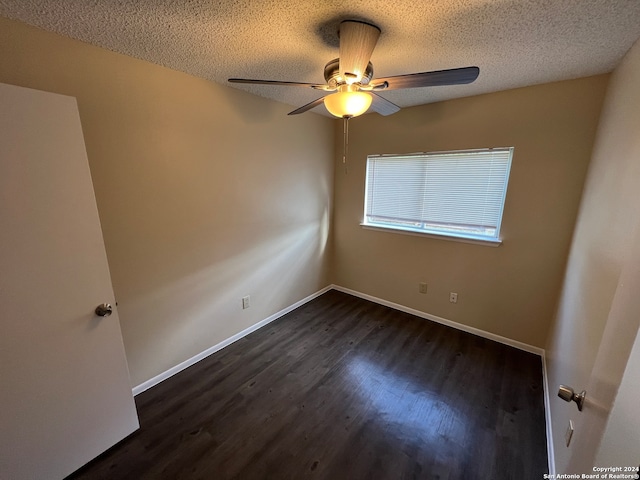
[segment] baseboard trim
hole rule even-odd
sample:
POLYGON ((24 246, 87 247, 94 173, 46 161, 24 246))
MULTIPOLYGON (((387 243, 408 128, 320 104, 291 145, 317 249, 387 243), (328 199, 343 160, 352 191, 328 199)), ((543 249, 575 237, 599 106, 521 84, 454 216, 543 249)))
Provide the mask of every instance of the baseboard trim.
POLYGON ((430 314, 402 305, 340 286, 335 284, 330 287, 341 292, 346 293, 364 299, 407 313, 445 325, 469 333, 498 342, 542 357, 544 354, 544 349, 511 339, 489 332, 469 326, 434 315, 430 314))
POLYGON ((414 309, 350 289, 333 284, 331 288, 335 290, 361 298, 407 313, 485 338, 531 353, 541 356, 542 366, 545 416, 549 473, 555 477, 555 462, 552 429, 551 425, 549 387, 546 363, 545 351, 544 349, 488 332, 414 309))
POLYGON ((548 463, 550 478, 555 478, 556 475, 553 436, 551 419, 549 379, 547 369, 546 355, 543 354, 542 358, 543 378, 545 413, 546 433, 547 441, 548 463))
POLYGON ((332 289, 345 293, 438 323, 532 353, 541 356, 542 361, 544 396, 549 473, 555 476, 555 462, 550 411, 550 402, 547 369, 544 349, 465 325, 434 315, 337 285, 332 284, 312 294, 259 322, 236 334, 137 386, 132 389, 134 397, 147 390, 238 340, 272 322, 332 289))
POLYGON ((133 388, 133 395, 135 396, 147 390, 218 351, 266 325, 272 322, 323 294, 330 290, 333 287, 330 285, 285 308, 232 336, 175 366, 133 388))

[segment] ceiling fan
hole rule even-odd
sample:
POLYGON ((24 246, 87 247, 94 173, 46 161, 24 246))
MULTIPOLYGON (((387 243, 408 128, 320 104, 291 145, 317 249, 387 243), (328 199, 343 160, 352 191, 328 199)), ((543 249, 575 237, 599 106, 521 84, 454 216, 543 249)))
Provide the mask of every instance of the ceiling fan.
POLYGON ((479 76, 479 68, 475 66, 378 78, 373 79, 373 66, 370 60, 381 31, 377 26, 362 21, 346 20, 339 25, 339 57, 325 64, 324 73, 326 84, 318 84, 284 81, 234 78, 227 79, 232 83, 237 83, 308 87, 329 93, 289 113, 290 116, 303 113, 323 103, 329 112, 335 116, 347 119, 365 113, 369 108, 382 115, 389 115, 399 111, 400 107, 379 95, 378 91, 433 86, 467 84, 472 82, 479 76))

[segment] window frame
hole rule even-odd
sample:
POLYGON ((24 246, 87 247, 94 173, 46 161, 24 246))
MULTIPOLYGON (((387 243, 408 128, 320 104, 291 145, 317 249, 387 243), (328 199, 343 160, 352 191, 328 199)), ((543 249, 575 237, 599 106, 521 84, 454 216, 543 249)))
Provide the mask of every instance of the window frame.
POLYGON ((410 153, 406 154, 384 154, 368 155, 366 164, 363 218, 360 224, 362 228, 372 230, 426 237, 431 238, 497 247, 502 244, 501 229, 514 151, 514 147, 495 147, 489 148, 410 153), (459 232, 455 232, 433 229, 408 227, 397 225, 367 221, 367 215, 369 196, 370 160, 380 158, 392 158, 425 157, 443 155, 478 153, 485 153, 494 151, 508 152, 508 158, 499 214, 497 218, 496 233, 495 237, 459 232))

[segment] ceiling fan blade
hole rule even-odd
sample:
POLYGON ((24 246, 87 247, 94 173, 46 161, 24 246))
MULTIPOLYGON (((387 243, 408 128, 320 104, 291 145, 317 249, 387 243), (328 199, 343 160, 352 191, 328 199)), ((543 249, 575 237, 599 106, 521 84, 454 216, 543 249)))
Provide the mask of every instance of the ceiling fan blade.
POLYGON ((473 83, 479 75, 479 68, 475 66, 437 71, 416 73, 382 78, 376 78, 372 83, 374 84, 389 83, 385 90, 434 86, 441 86, 473 83))
POLYGON ((324 87, 324 85, 320 85, 309 83, 293 82, 281 81, 267 80, 249 79, 233 78, 229 78, 227 82, 234 83, 256 84, 269 85, 294 86, 313 87, 324 87))
POLYGON ((371 104, 370 109, 376 112, 381 115, 386 116, 390 115, 399 111, 400 107, 386 99, 382 97, 374 92, 369 92, 372 96, 373 99, 371 104))
POLYGON ((323 103, 324 99, 324 97, 315 100, 299 108, 288 113, 288 115, 295 115, 303 113, 323 103))
POLYGON ((346 81, 351 77, 355 81, 360 81, 365 72, 374 49, 380 34, 380 29, 373 25, 358 21, 349 20, 341 22, 339 29, 340 42, 339 49, 339 69, 341 77, 346 81))

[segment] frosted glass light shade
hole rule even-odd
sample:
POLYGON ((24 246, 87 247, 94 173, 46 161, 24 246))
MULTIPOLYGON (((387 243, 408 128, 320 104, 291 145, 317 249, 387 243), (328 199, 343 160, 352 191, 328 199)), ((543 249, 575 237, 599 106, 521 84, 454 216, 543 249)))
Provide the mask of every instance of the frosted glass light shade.
POLYGON ((370 93, 355 91, 343 91, 323 97, 325 106, 330 113, 337 117, 353 117, 365 113, 372 103, 372 97, 370 93))

